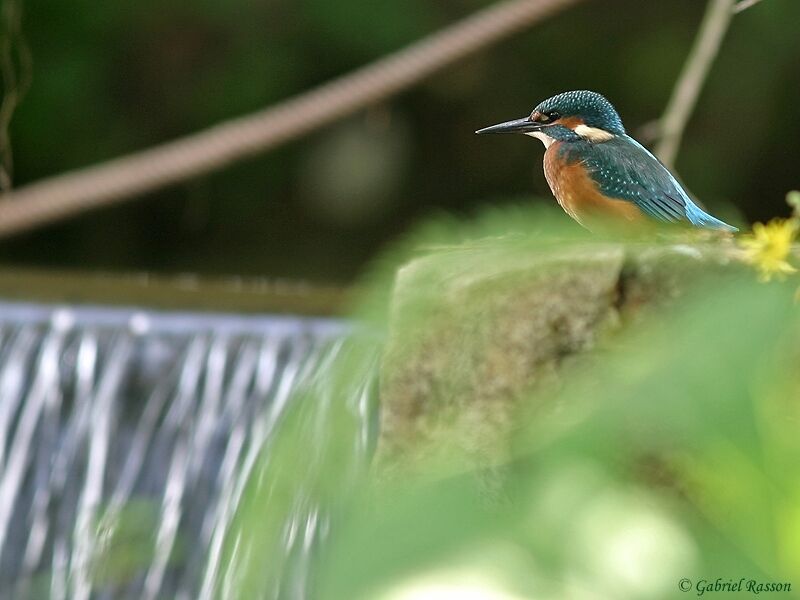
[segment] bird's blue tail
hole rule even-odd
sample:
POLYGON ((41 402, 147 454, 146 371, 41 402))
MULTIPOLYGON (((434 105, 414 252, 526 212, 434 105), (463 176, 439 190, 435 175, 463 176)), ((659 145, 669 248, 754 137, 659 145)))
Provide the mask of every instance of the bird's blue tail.
POLYGON ((731 232, 737 232, 738 228, 730 225, 708 214, 691 201, 686 203, 685 211, 687 219, 696 227, 713 229, 731 232))

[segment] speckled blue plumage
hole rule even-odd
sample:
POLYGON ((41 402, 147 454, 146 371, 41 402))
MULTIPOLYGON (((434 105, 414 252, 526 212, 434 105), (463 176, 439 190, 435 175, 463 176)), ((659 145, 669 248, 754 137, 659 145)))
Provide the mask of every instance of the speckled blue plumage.
POLYGON ((661 221, 675 223, 686 221, 697 227, 736 231, 733 227, 708 214, 695 204, 672 175, 650 152, 629 136, 622 134, 602 143, 579 140, 560 145, 558 151, 562 160, 569 164, 580 162, 605 197, 632 202, 647 215, 661 221))
POLYGON ((735 231, 735 228, 708 214, 695 204, 667 168, 645 148, 626 133, 619 115, 609 101, 599 94, 588 91, 573 91, 557 95, 539 104, 534 110, 546 113, 554 112, 579 117, 586 126, 603 130, 614 135, 611 139, 597 143, 583 138, 568 127, 557 124, 547 128, 547 135, 562 143, 558 145, 559 159, 568 164, 581 163, 604 196, 633 203, 648 216, 663 222, 687 222, 696 227, 735 231))
POLYGON ((620 117, 611 103, 604 97, 598 93, 586 90, 579 90, 561 93, 540 103, 534 110, 544 113, 556 111, 563 115, 580 115, 587 126, 600 128, 616 135, 622 135, 626 133, 620 117))

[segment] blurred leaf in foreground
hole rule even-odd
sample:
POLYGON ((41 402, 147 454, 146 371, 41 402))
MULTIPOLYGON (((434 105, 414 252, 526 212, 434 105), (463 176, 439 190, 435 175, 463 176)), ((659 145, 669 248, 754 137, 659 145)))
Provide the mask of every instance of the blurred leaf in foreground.
POLYGON ((746 280, 704 293, 701 299, 624 341, 619 350, 576 378, 559 397, 548 400, 557 410, 525 416, 519 435, 517 459, 508 467, 509 502, 500 504, 483 497, 478 478, 467 474, 426 483, 405 481, 378 487, 353 507, 323 557, 320 598, 426 597, 418 586, 427 581, 431 589, 462 589, 449 597, 469 597, 464 582, 475 581, 475 597, 576 598, 662 598, 672 596, 681 577, 746 577, 764 581, 789 581, 798 571, 797 498, 800 440, 781 433, 789 420, 798 421, 796 369, 798 317, 788 286, 764 286, 746 280), (402 596, 409 589, 417 589, 418 596, 402 596), (478 592, 488 584, 494 592, 478 592))
MULTIPOLYGON (((482 474, 454 455, 450 462, 439 456, 416 476, 390 477, 364 462, 370 443, 363 427, 384 339, 391 274, 398 263, 425 250, 425 244, 462 242, 467 231, 433 227, 397 252, 374 274, 358 312, 369 327, 326 356, 281 419, 281 425, 262 452, 227 543, 220 588, 239 597, 291 597, 299 588, 304 596, 326 599, 485 598, 673 598, 681 579, 788 581, 799 572, 800 439, 795 433, 800 414, 797 373, 799 316, 791 284, 776 282, 765 286, 733 269, 729 278, 705 289, 622 335, 590 361, 565 365, 564 386, 528 394, 517 417, 511 457, 501 466, 502 494, 487 494, 482 474)), ((491 231, 503 231, 501 220, 474 232, 483 248, 492 249, 491 231)), ((543 243, 569 248, 575 240, 547 238, 519 244, 530 253, 543 243)))

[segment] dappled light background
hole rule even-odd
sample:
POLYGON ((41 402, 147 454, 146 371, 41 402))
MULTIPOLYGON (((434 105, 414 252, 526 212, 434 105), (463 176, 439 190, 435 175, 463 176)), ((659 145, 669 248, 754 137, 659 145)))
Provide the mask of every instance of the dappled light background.
MULTIPOLYGON (((351 281, 371 255, 422 217, 440 210, 466 214, 487 203, 552 202, 540 169, 541 145, 525 138, 475 138, 475 128, 523 115, 542 98, 567 89, 593 88, 611 98, 634 136, 662 113, 701 20, 706 3, 694 1, 597 0, 584 2, 446 70, 398 96, 273 151, 215 173, 151 194, 146 199, 97 211, 0 243, 0 259, 7 265, 81 269, 262 275, 345 283, 351 281)), ((166 1, 86 3, 22 2, 22 28, 32 59, 32 83, 10 125, 16 186, 151 146, 278 102, 374 60, 491 3, 481 0, 339 0, 294 0, 166 1)), ((799 185, 797 164, 800 148, 800 114, 795 107, 800 81, 800 47, 797 43, 800 4, 794 0, 767 0, 735 17, 694 113, 677 162, 678 171, 692 192, 726 218, 760 220, 785 213, 784 192, 799 185)))

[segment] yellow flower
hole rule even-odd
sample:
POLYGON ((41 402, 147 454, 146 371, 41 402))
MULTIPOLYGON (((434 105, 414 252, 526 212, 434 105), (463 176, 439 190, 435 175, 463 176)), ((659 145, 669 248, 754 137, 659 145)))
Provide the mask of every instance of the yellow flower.
POLYGON ((787 261, 798 229, 797 222, 793 219, 786 220, 780 219, 774 219, 767 224, 757 223, 753 225, 753 233, 743 236, 739 242, 744 251, 744 257, 747 262, 754 265, 758 269, 761 281, 770 281, 774 275, 783 278, 788 274, 794 273, 798 270, 787 261))

